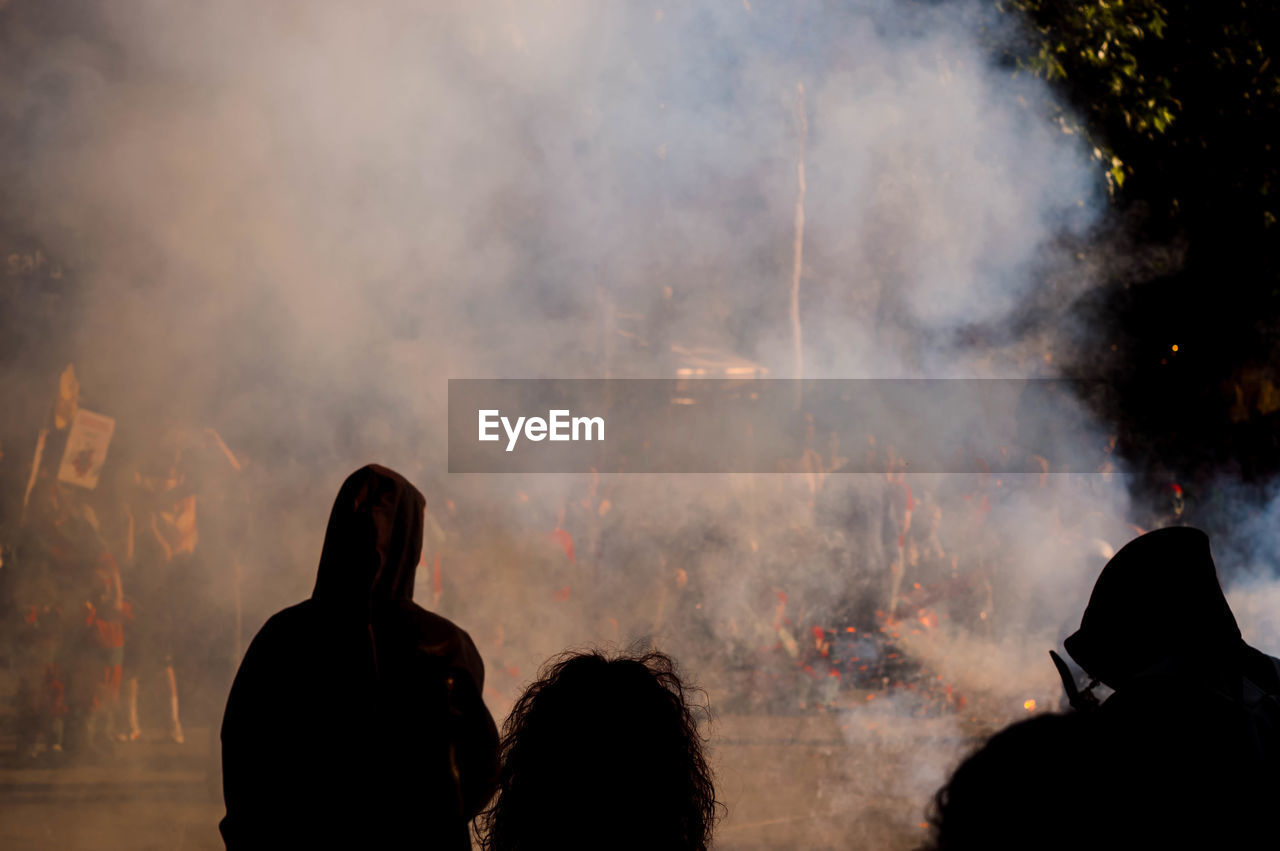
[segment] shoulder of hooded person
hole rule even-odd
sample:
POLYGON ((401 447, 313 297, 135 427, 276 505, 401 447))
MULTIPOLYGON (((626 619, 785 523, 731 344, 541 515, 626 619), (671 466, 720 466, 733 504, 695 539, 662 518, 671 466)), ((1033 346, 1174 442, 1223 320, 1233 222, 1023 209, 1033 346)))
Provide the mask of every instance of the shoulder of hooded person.
POLYGON ((406 602, 399 605, 391 633, 401 646, 412 648, 415 657, 420 661, 431 660, 452 671, 466 673, 478 689, 482 689, 484 682, 484 666, 476 645, 467 632, 446 618, 425 609, 415 603, 406 602))
POLYGON ((1221 760, 1230 761, 1237 747, 1247 748, 1252 724, 1250 709, 1242 692, 1243 678, 1219 672, 1217 677, 1189 663, 1175 661, 1164 665, 1158 665, 1127 682, 1103 703, 1097 715, 1104 733, 1111 734, 1127 749, 1147 750, 1158 756, 1165 754, 1215 762, 1221 760))
POLYGON ((241 665, 242 671, 251 666, 264 665, 274 666, 274 659, 284 659, 293 655, 295 646, 300 644, 309 636, 313 634, 314 608, 308 600, 280 611, 268 618, 250 642, 241 665))

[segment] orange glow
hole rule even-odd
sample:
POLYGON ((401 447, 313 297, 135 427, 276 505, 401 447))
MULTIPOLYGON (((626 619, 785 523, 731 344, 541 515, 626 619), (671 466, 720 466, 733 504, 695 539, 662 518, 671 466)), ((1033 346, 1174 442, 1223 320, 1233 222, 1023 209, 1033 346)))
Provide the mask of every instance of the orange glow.
POLYGON ((1179 351, 1179 347, 1176 343, 1171 346, 1171 350, 1175 353, 1179 351))
POLYGON ((1033 699, 1027 699, 1023 705, 1025 710, 1029 712, 1035 711, 1036 707, 1036 701, 1033 699))

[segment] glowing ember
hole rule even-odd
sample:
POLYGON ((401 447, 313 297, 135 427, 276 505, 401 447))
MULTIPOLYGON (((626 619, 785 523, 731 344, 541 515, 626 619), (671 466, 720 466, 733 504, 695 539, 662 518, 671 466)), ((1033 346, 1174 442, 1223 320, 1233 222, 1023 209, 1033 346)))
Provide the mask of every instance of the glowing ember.
POLYGON ((1035 711, 1036 707, 1036 701, 1033 699, 1029 699, 1024 702, 1023 706, 1026 711, 1031 712, 1035 711))

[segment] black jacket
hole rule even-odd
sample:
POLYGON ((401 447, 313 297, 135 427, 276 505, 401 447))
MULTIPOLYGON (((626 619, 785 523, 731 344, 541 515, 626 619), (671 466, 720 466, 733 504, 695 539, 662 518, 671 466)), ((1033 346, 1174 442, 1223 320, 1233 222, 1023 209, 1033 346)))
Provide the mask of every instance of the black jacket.
POLYGON ((412 603, 414 576, 421 553, 425 499, 410 483, 389 469, 371 465, 354 472, 343 484, 331 512, 313 597, 270 618, 250 645, 232 687, 222 726, 224 791, 227 813, 219 826, 228 849, 306 847, 469 848, 468 822, 492 796, 497 766, 497 729, 482 699, 484 668, 477 650, 466 631, 412 603))

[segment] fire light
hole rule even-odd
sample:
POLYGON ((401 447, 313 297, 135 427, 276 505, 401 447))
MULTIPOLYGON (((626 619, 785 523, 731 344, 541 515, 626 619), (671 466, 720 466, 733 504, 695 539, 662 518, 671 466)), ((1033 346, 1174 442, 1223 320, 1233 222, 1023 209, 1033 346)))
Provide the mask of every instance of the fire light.
POLYGON ((1024 702, 1023 706, 1026 711, 1031 712, 1035 711, 1036 707, 1036 701, 1033 699, 1029 699, 1024 702))

